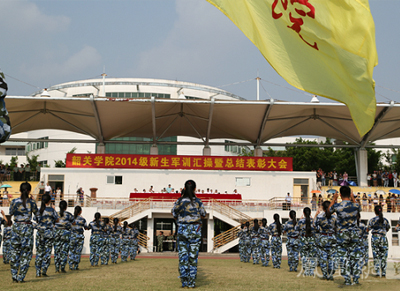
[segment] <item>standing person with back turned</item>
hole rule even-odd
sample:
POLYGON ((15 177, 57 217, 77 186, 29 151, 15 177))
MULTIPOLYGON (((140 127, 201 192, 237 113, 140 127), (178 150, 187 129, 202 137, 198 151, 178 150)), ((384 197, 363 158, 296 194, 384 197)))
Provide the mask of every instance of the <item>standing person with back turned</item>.
POLYGON ((287 249, 288 262, 289 268, 289 272, 297 272, 297 270, 299 262, 299 247, 300 243, 299 236, 299 232, 295 228, 297 224, 296 211, 292 210, 289 213, 290 220, 286 222, 283 226, 283 233, 286 233, 287 237, 286 247, 287 249))
POLYGON ((85 218, 81 217, 82 212, 82 208, 78 205, 74 209, 74 220, 72 224, 71 231, 71 236, 69 249, 68 262, 70 270, 79 270, 79 264, 81 259, 81 255, 84 243, 85 236, 84 235, 84 230, 88 228, 85 218))
POLYGON ((330 202, 325 200, 322 205, 323 212, 318 211, 315 218, 315 225, 320 234, 317 240, 317 244, 319 248, 319 261, 323 276, 322 278, 326 280, 334 280, 333 276, 335 269, 335 262, 337 246, 337 241, 335 233, 337 226, 337 221, 336 216, 331 215, 329 208, 330 202))
POLYGON ((36 277, 48 277, 47 272, 48 268, 50 264, 51 256, 51 252, 53 247, 54 241, 54 227, 59 218, 58 214, 51 205, 51 196, 45 193, 42 197, 41 207, 36 217, 37 224, 35 227, 37 231, 36 234, 36 256, 35 261, 36 273, 36 277))
POLYGON ((11 238, 11 258, 10 263, 13 282, 23 282, 29 267, 30 262, 32 258, 33 238, 33 226, 31 220, 33 213, 36 217, 38 210, 35 200, 28 198, 31 191, 31 186, 28 182, 20 184, 20 188, 21 196, 13 200, 11 203, 9 211, 10 216, 14 216, 14 224, 12 225, 11 238))
POLYGON ((369 221, 368 225, 367 230, 372 232, 371 243, 372 248, 375 271, 377 277, 386 277, 386 272, 388 252, 388 241, 385 234, 389 231, 390 227, 389 221, 383 217, 382 210, 382 206, 378 205, 374 209, 376 216, 369 221))
POLYGON ((67 262, 69 250, 70 241, 71 237, 71 228, 74 221, 74 216, 70 212, 66 211, 67 207, 67 202, 63 199, 59 204, 60 211, 58 212, 59 218, 58 222, 55 225, 54 251, 55 272, 58 273, 61 271, 61 273, 66 273, 65 268, 67 262))
POLYGON ((196 184, 193 180, 187 180, 182 191, 182 196, 175 202, 171 212, 177 222, 178 230, 177 234, 178 238, 179 268, 182 287, 194 288, 197 275, 197 264, 198 256, 201 240, 201 229, 202 223, 201 219, 205 217, 206 213, 202 201, 195 196, 196 184))
POLYGON ((331 213, 337 212, 337 241, 338 245, 337 254, 338 257, 342 276, 344 277, 345 285, 360 284, 359 280, 361 273, 362 259, 363 255, 361 249, 361 244, 357 224, 357 216, 358 212, 361 212, 361 205, 356 202, 349 186, 342 186, 340 189, 340 194, 343 202, 337 203, 339 193, 335 193, 329 207, 331 213))

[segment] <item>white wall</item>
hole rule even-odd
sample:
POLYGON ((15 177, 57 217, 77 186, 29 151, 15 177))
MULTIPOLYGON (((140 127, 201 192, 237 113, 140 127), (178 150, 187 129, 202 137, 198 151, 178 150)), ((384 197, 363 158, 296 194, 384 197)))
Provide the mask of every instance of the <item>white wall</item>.
POLYGON ((274 172, 252 171, 218 171, 196 170, 157 170, 153 169, 149 170, 133 169, 98 169, 52 168, 43 168, 41 174, 47 183, 49 174, 65 174, 64 183, 64 193, 69 194, 74 194, 79 187, 82 187, 86 194, 90 194, 89 188, 98 188, 97 197, 128 197, 135 187, 140 191, 144 189, 148 190, 152 184, 156 192, 171 184, 175 190, 182 188, 186 180, 193 179, 196 183, 198 189, 206 190, 206 188, 217 189, 221 194, 225 192, 232 193, 234 189, 237 189, 238 193, 242 194, 243 199, 253 199, 264 200, 276 197, 284 197, 288 192, 293 194, 293 179, 298 178, 309 179, 310 191, 315 183, 315 173, 311 172, 274 172), (107 184, 107 175, 122 176, 123 181, 122 185, 107 184), (251 180, 251 185, 247 187, 243 187, 236 186, 236 177, 249 177, 251 180))
MULTIPOLYGON (((62 143, 48 143, 48 147, 42 149, 31 151, 27 154, 30 156, 35 155, 39 155, 38 161, 46 161, 50 167, 54 167, 54 161, 59 160, 64 160, 66 156, 67 152, 71 151, 75 147, 77 148, 76 152, 83 153, 89 153, 87 152, 95 153, 96 147, 95 143, 70 143, 64 142, 62 143)), ((76 139, 91 140, 92 138, 88 136, 67 131, 55 130, 39 130, 35 131, 27 132, 27 138, 37 139, 38 138, 48 137, 51 139, 76 139)))

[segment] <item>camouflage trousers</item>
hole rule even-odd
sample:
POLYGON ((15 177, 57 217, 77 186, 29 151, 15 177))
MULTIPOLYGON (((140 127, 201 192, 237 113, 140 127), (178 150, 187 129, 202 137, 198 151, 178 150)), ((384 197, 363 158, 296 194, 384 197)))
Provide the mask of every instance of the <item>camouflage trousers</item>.
POLYGON ((197 268, 198 256, 201 240, 201 224, 178 224, 178 244, 179 264, 180 280, 181 278, 182 287, 187 287, 194 288, 197 275, 197 268))
POLYGON ((323 276, 323 278, 331 280, 333 279, 333 275, 335 271, 335 266, 337 265, 336 261, 337 241, 336 237, 334 235, 330 236, 324 235, 320 235, 318 242, 319 250, 319 261, 321 269, 323 276))
POLYGON ((11 240, 9 239, 4 239, 3 244, 3 263, 5 264, 9 264, 10 260, 11 242, 11 240))
POLYGON ((57 272, 61 270, 65 270, 65 267, 67 263, 70 243, 71 232, 70 230, 62 229, 56 229, 54 233, 54 257, 56 273, 57 272))
POLYGON ((282 241, 280 236, 272 236, 271 239, 271 254, 273 266, 275 268, 280 268, 281 263, 282 251, 282 241))
POLYGON ((346 285, 350 285, 352 277, 354 283, 358 283, 361 273, 361 267, 363 263, 364 258, 363 257, 362 250, 360 246, 360 241, 357 231, 342 231, 337 234, 337 241, 338 245, 337 254, 339 266, 346 285))
POLYGON ((76 270, 79 266, 80 261, 81 259, 81 255, 84 243, 84 234, 79 233, 75 232, 71 232, 70 242, 69 247, 68 260, 69 268, 72 270, 76 270))
POLYGON ((10 121, 4 100, 6 96, 8 87, 4 79, 4 76, 2 72, 0 72, 0 143, 2 143, 8 140, 8 139, 11 134, 11 130, 10 121))
POLYGON ((270 258, 270 243, 268 239, 261 239, 261 258, 262 266, 268 266, 270 258))
POLYGON ((46 274, 51 260, 51 253, 53 246, 54 241, 53 234, 53 230, 49 230, 45 232, 39 231, 37 231, 36 236, 36 256, 35 261, 36 275, 39 276, 42 274, 46 274))
POLYGON ((131 240, 130 249, 130 258, 131 260, 135 260, 137 254, 138 248, 138 239, 136 238, 131 240))
POLYGON ((117 263, 118 258, 121 246, 121 239, 119 238, 111 237, 110 240, 110 246, 111 262, 113 263, 117 263))
POLYGON ((302 236, 300 239, 300 255, 302 262, 302 267, 304 272, 304 276, 313 276, 317 265, 317 248, 314 237, 308 237, 302 236))
POLYGON ((388 242, 386 236, 377 235, 373 234, 371 238, 371 244, 373 256, 374 264, 376 275, 386 276, 387 261, 388 253, 388 242))
POLYGON ((251 240, 249 239, 245 239, 243 242, 243 250, 244 262, 249 262, 250 260, 252 248, 251 250, 251 240))
POLYGON ((121 261, 126 262, 128 258, 130 249, 130 239, 128 238, 124 238, 122 239, 121 248, 121 261))
POLYGON ((252 238, 251 244, 252 254, 253 264, 259 264, 261 257, 261 241, 259 237, 254 237, 256 238, 252 238))
POLYGON ((363 261, 361 268, 365 266, 369 267, 368 266, 369 254, 369 248, 368 239, 362 239, 361 248, 364 259, 364 263, 363 261))
POLYGON ((244 262, 244 257, 243 253, 244 249, 244 242, 240 237, 239 239, 238 247, 239 249, 239 253, 240 261, 243 262, 244 262))
POLYGON ((292 271, 297 271, 298 266, 299 262, 299 239, 297 238, 293 238, 289 237, 287 238, 286 247, 287 251, 288 261, 289 270, 292 271))
POLYGON ((29 265, 32 258, 33 240, 33 226, 30 224, 15 223, 12 225, 11 238, 10 265, 11 269, 12 278, 19 281, 23 281, 25 277, 29 268, 29 265))
POLYGON ((102 235, 98 234, 92 234, 90 238, 90 260, 91 266, 97 266, 99 261, 102 250, 102 249, 104 246, 104 238, 102 235))
POLYGON ((163 240, 157 240, 157 248, 158 252, 163 252, 163 240))
POLYGON ((101 254, 101 264, 104 265, 108 265, 108 264, 110 257, 110 238, 108 237, 104 237, 104 244, 100 256, 101 254))

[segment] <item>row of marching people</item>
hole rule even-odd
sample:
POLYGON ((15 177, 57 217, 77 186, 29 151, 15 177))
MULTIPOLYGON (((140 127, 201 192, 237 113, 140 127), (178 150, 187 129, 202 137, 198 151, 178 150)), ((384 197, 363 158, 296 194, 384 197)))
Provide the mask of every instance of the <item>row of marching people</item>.
POLYGON ((0 218, 0 223, 6 224, 3 249, 3 263, 10 263, 13 282, 23 282, 28 270, 32 255, 34 239, 34 229, 36 229, 36 252, 35 265, 37 277, 48 277, 48 270, 50 263, 52 250, 54 247, 54 264, 56 273, 64 273, 68 262, 70 270, 79 270, 79 266, 84 242, 84 230, 91 230, 90 245, 90 262, 92 267, 98 266, 100 260, 102 265, 107 265, 111 256, 111 262, 116 264, 120 253, 122 262, 129 259, 134 260, 138 251, 138 238, 139 232, 135 226, 132 230, 125 221, 122 227, 116 217, 111 225, 108 218, 101 219, 101 214, 97 212, 93 221, 88 224, 82 216, 82 210, 81 206, 76 206, 73 214, 67 211, 67 202, 63 200, 59 204, 59 213, 51 205, 51 197, 47 194, 42 195, 42 203, 39 210, 35 201, 29 197, 31 185, 27 182, 20 185, 21 196, 11 202, 8 216, 2 211, 3 218, 0 218), (10 222, 13 216, 14 223, 10 222))
MULTIPOLYGON (((271 252, 273 268, 280 268, 282 252, 282 235, 286 233, 287 239, 286 245, 290 272, 297 272, 300 257, 304 276, 313 276, 318 263, 323 275, 322 279, 329 280, 334 280, 333 276, 336 270, 340 268, 341 274, 344 278, 346 285, 360 284, 359 280, 362 268, 368 263, 368 235, 371 231, 371 244, 373 255, 375 272, 376 276, 385 277, 388 252, 388 243, 386 234, 390 228, 389 222, 382 214, 382 207, 378 205, 374 209, 376 216, 369 221, 367 226, 360 222, 361 207, 355 200, 349 187, 344 186, 339 189, 342 201, 338 203, 338 193, 335 194, 333 200, 323 202, 322 207, 316 214, 314 218, 311 217, 311 209, 307 207, 303 209, 303 217, 297 221, 295 210, 289 212, 290 219, 283 225, 281 224, 279 214, 275 214, 273 223, 267 226, 267 220, 263 218, 260 226, 258 220, 254 219, 254 226, 250 228, 250 223, 243 224, 238 233, 240 258, 242 262, 249 262, 251 256, 254 264, 259 264, 261 259, 262 266, 268 266, 271 252)), ((396 229, 399 230, 400 221, 396 229)))

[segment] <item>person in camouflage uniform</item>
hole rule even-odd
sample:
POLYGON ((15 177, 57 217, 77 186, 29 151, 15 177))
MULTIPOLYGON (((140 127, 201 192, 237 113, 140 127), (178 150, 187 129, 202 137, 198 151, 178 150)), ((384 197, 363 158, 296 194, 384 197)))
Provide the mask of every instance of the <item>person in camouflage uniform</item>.
POLYGON ((244 262, 244 241, 243 232, 244 224, 241 224, 241 229, 238 231, 237 236, 239 239, 239 243, 238 245, 239 249, 239 253, 240 261, 243 262, 244 262))
POLYGON ((110 240, 110 245, 111 261, 113 264, 117 264, 117 262, 121 246, 121 238, 122 229, 120 225, 119 224, 119 220, 118 218, 114 218, 113 222, 114 222, 112 229, 110 240))
POLYGON ((315 237, 315 229, 311 215, 311 209, 308 207, 304 207, 303 212, 304 218, 300 219, 296 225, 295 230, 299 232, 300 240, 300 255, 302 262, 302 267, 304 271, 304 276, 313 276, 317 263, 317 253, 315 237))
POLYGON ((104 245, 104 238, 103 234, 105 225, 103 221, 101 221, 101 214, 98 212, 96 212, 94 221, 90 222, 87 228, 91 230, 90 245, 90 262, 92 267, 98 266, 98 264, 103 245, 104 245))
POLYGON ((70 270, 79 270, 79 266, 81 258, 81 255, 84 243, 84 230, 88 228, 85 218, 81 217, 82 212, 82 208, 79 206, 75 206, 74 213, 74 220, 72 224, 71 231, 71 236, 69 248, 68 261, 69 266, 70 270))
POLYGON ((247 263, 250 261, 251 253, 251 237, 250 228, 250 224, 248 221, 245 223, 245 227, 243 228, 243 232, 242 237, 243 235, 243 250, 244 262, 247 263))
POLYGON ((1 247, 2 238, 1 231, 2 225, 7 225, 8 221, 8 220, 3 210, 1 210, 1 213, 3 217, 0 217, 0 245, 1 247))
POLYGON ((121 251, 121 261, 126 263, 129 255, 130 241, 131 230, 128 226, 128 222, 126 221, 124 221, 122 229, 121 251))
POLYGON ((182 287, 194 288, 196 283, 198 255, 201 242, 201 237, 202 219, 207 215, 202 202, 195 194, 196 188, 196 183, 192 180, 186 181, 180 198, 176 200, 172 209, 171 210, 172 215, 176 219, 178 228, 177 232, 178 238, 179 270, 182 287))
POLYGON ((274 217, 274 222, 270 224, 268 228, 269 232, 271 235, 271 255, 272 259, 273 267, 274 268, 280 269, 282 254, 282 241, 281 237, 282 231, 282 227, 279 214, 274 214, 273 219, 274 217))
POLYGON ((259 231, 260 227, 259 226, 258 219, 254 219, 253 224, 254 224, 252 228, 250 233, 251 235, 251 242, 252 254, 253 264, 259 264, 259 263, 261 256, 261 241, 259 231))
POLYGON ((168 247, 169 251, 173 251, 173 242, 172 242, 174 239, 174 237, 172 232, 172 230, 167 238, 167 240, 171 241, 169 242, 168 243, 168 247))
POLYGON ((386 273, 388 252, 388 243, 386 235, 390 228, 389 221, 383 217, 382 210, 382 206, 378 205, 374 209, 376 216, 370 220, 368 224, 367 231, 371 231, 372 235, 371 240, 371 244, 373 256, 375 272, 376 272, 376 276, 386 277, 386 273))
POLYGON ((139 242, 138 238, 139 232, 135 224, 133 228, 131 231, 131 239, 130 254, 130 258, 131 260, 135 260, 137 254, 138 248, 138 242, 139 242))
POLYGON ((289 213, 290 220, 286 222, 283 226, 283 233, 286 233, 287 236, 287 240, 286 244, 288 260, 289 272, 297 272, 297 270, 299 262, 299 232, 295 230, 296 225, 297 225, 296 213, 293 209, 289 213))
POLYGON ((7 224, 4 229, 3 234, 3 263, 5 264, 9 264, 10 258, 11 239, 11 232, 12 222, 11 218, 8 218, 7 224))
POLYGON ((340 191, 342 202, 337 203, 338 193, 335 193, 330 204, 330 213, 337 213, 337 240, 338 246, 337 255, 342 275, 345 281, 345 285, 360 284, 359 279, 361 275, 361 269, 363 258, 359 235, 357 228, 357 215, 361 210, 361 205, 356 202, 351 189, 347 186, 341 186, 340 191))
POLYGON ((70 240, 71 236, 71 230, 72 224, 74 220, 74 216, 69 212, 66 211, 67 207, 67 202, 63 199, 59 204, 60 211, 59 212, 59 221, 55 225, 54 248, 54 253, 55 269, 56 273, 60 272, 65 273, 65 267, 67 263, 68 257, 70 240))
POLYGON ((38 210, 35 200, 28 198, 31 191, 31 185, 28 183, 22 183, 20 186, 21 197, 12 200, 9 211, 10 217, 14 216, 14 222, 12 226, 11 235, 10 265, 13 282, 23 282, 29 267, 30 262, 32 258, 33 238, 33 226, 31 220, 32 214, 36 216, 38 210))
POLYGON ((337 226, 337 220, 335 216, 331 214, 329 209, 330 201, 325 201, 322 205, 324 212, 320 213, 319 209, 316 215, 315 222, 316 229, 319 233, 319 238, 318 236, 317 242, 319 249, 319 259, 320 265, 323 275, 323 279, 328 280, 334 280, 333 275, 335 271, 336 259, 337 242, 335 234, 337 226))
POLYGON ((104 218, 104 223, 105 225, 103 234, 104 240, 104 245, 102 249, 101 258, 101 264, 104 265, 108 265, 108 264, 110 257, 110 240, 112 229, 111 225, 109 223, 109 218, 104 218))
POLYGON ((369 250, 368 237, 369 232, 366 225, 361 222, 360 223, 361 216, 360 218, 360 213, 358 213, 357 218, 357 225, 360 239, 361 243, 361 248, 363 255, 364 258, 362 264, 361 262, 361 267, 362 269, 365 265, 367 268, 368 271, 369 250))
POLYGON ((270 257, 270 250, 269 233, 267 224, 267 220, 263 217, 259 232, 261 240, 261 259, 262 265, 263 267, 267 267, 269 263, 270 257))
POLYGON ((164 236, 163 231, 160 231, 160 233, 157 237, 157 251, 159 252, 163 252, 163 242, 165 237, 164 236))
POLYGON ((35 227, 37 231, 36 234, 36 257, 35 261, 36 273, 36 277, 47 277, 47 271, 50 264, 51 258, 51 252, 53 247, 54 239, 54 224, 58 221, 59 217, 57 213, 51 206, 51 196, 45 193, 42 197, 41 207, 36 217, 36 222, 35 227))
POLYGON ((0 70, 0 143, 3 143, 8 140, 11 134, 11 126, 10 121, 4 100, 7 94, 8 87, 6 82, 5 81, 4 73, 0 70))

